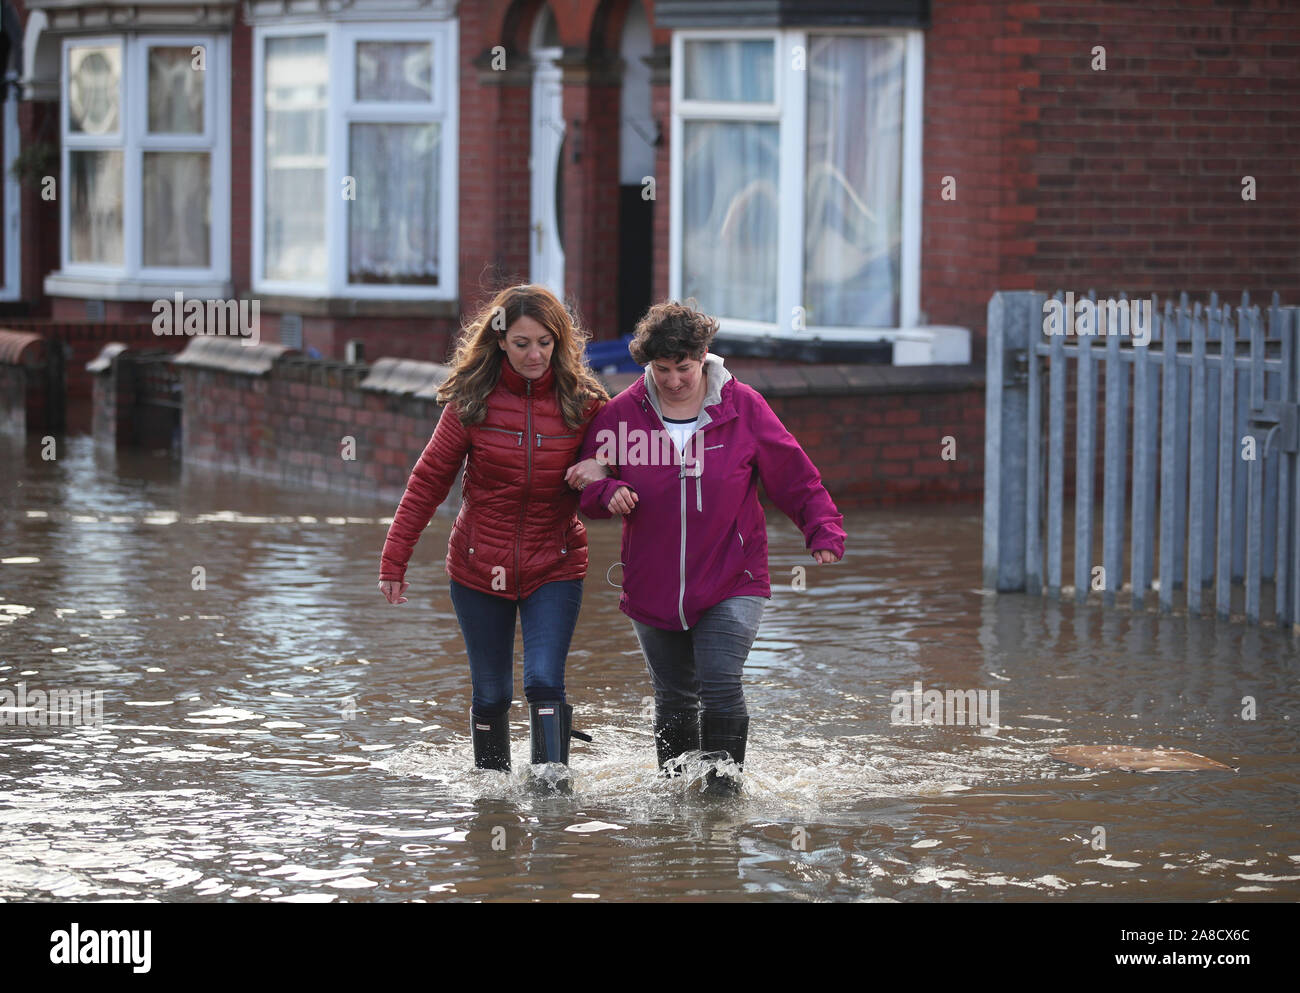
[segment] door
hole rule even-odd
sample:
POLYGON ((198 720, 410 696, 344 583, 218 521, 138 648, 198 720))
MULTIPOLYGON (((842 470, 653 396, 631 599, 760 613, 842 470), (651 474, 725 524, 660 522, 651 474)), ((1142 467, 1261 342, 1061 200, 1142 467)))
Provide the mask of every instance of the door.
POLYGON ((553 60, 560 55, 560 49, 538 49, 533 52, 535 64, 532 96, 530 246, 530 278, 532 282, 545 285, 563 300, 564 293, 564 256, 562 219, 564 206, 562 157, 565 131, 562 102, 561 72, 553 60))

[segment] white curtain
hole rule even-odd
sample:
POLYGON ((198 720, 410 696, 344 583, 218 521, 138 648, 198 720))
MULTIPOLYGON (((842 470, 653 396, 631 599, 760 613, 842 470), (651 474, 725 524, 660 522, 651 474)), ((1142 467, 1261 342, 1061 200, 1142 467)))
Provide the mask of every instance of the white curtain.
POLYGON ((208 152, 145 152, 143 156, 143 262, 144 266, 207 268, 210 264, 210 240, 209 205, 211 197, 210 156, 208 152))
POLYGON ((372 42, 361 41, 356 44, 356 69, 355 100, 363 102, 432 102, 432 47, 429 42, 372 42))
POLYGON ((689 100, 772 103, 774 91, 774 54, 772 41, 764 39, 749 40, 725 40, 689 41, 685 43, 685 98, 689 100))
POLYGON ((265 127, 264 268, 266 278, 322 283, 327 279, 327 247, 325 235, 326 117, 328 106, 328 69, 324 36, 267 38, 265 52, 265 127))
MULTIPOLYGON (((690 120, 683 123, 683 183, 682 296, 696 298, 704 310, 720 316, 762 322, 776 322, 777 255, 779 174, 779 125, 774 121, 690 120)), ((773 42, 766 40, 689 40, 685 45, 685 97, 690 100, 754 103, 771 103, 774 91, 773 42)))
POLYGON ((148 131, 153 134, 202 134, 204 130, 204 70, 197 70, 193 64, 195 57, 191 47, 153 46, 148 49, 148 131))
POLYGON ((80 262, 121 265, 123 261, 123 157, 121 151, 73 150, 69 152, 71 182, 69 258, 73 262, 80 262))
POLYGON ((350 128, 350 173, 356 180, 356 200, 349 200, 349 283, 374 283, 437 284, 439 275, 438 232, 440 125, 432 124, 353 123, 350 128))
POLYGON ((808 66, 804 299, 810 326, 898 327, 901 218, 901 181, 904 45, 903 38, 810 35, 808 66))
POLYGON ((683 296, 696 298, 704 311, 724 317, 764 322, 776 322, 778 206, 778 128, 777 123, 688 121, 683 125, 683 296))

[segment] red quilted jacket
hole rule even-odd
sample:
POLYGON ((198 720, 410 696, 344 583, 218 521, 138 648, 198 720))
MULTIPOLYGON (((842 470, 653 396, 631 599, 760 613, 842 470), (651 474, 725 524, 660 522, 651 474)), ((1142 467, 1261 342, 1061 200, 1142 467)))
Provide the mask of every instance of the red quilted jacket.
POLYGON ((477 590, 512 599, 525 598, 545 582, 585 578, 588 561, 586 529, 575 514, 579 494, 564 482, 564 472, 573 464, 597 404, 589 409, 587 423, 576 431, 565 423, 555 394, 553 369, 530 382, 503 360, 500 380, 488 399, 485 420, 468 428, 462 425, 453 402, 444 407, 432 437, 412 471, 382 550, 380 580, 402 580, 416 541, 447 494, 463 461, 466 465, 462 486, 462 504, 449 538, 446 571, 455 581, 477 590))

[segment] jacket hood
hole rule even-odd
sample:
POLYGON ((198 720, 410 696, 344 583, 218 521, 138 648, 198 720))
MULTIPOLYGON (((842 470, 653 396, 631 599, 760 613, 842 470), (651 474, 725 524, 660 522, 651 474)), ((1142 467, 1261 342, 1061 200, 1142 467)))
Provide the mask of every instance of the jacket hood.
MULTIPOLYGON (((707 353, 702 363, 706 378, 706 390, 699 417, 698 429, 706 426, 713 421, 707 409, 721 403, 722 388, 734 378, 726 368, 722 358, 712 353, 707 353)), ((663 416, 658 392, 649 364, 644 369, 642 381, 638 385, 661 418, 663 416)))

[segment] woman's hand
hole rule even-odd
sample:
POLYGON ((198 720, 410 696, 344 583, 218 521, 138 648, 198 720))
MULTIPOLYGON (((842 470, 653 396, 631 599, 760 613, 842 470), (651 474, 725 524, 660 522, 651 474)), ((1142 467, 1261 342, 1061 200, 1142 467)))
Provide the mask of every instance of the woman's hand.
POLYGON ((573 488, 580 491, 591 483, 599 481, 609 475, 609 469, 594 458, 589 458, 569 467, 565 474, 565 482, 573 488))
POLYGON ((626 486, 619 486, 607 504, 607 509, 613 514, 630 514, 635 507, 638 498, 636 493, 626 486))
POLYGON ((813 558, 820 564, 828 564, 833 563, 839 560, 831 550, 827 549, 819 549, 812 552, 813 558))
POLYGON ((402 595, 408 589, 410 584, 404 581, 380 581, 378 584, 379 589, 385 596, 390 604, 399 604, 407 602, 407 598, 402 595))

